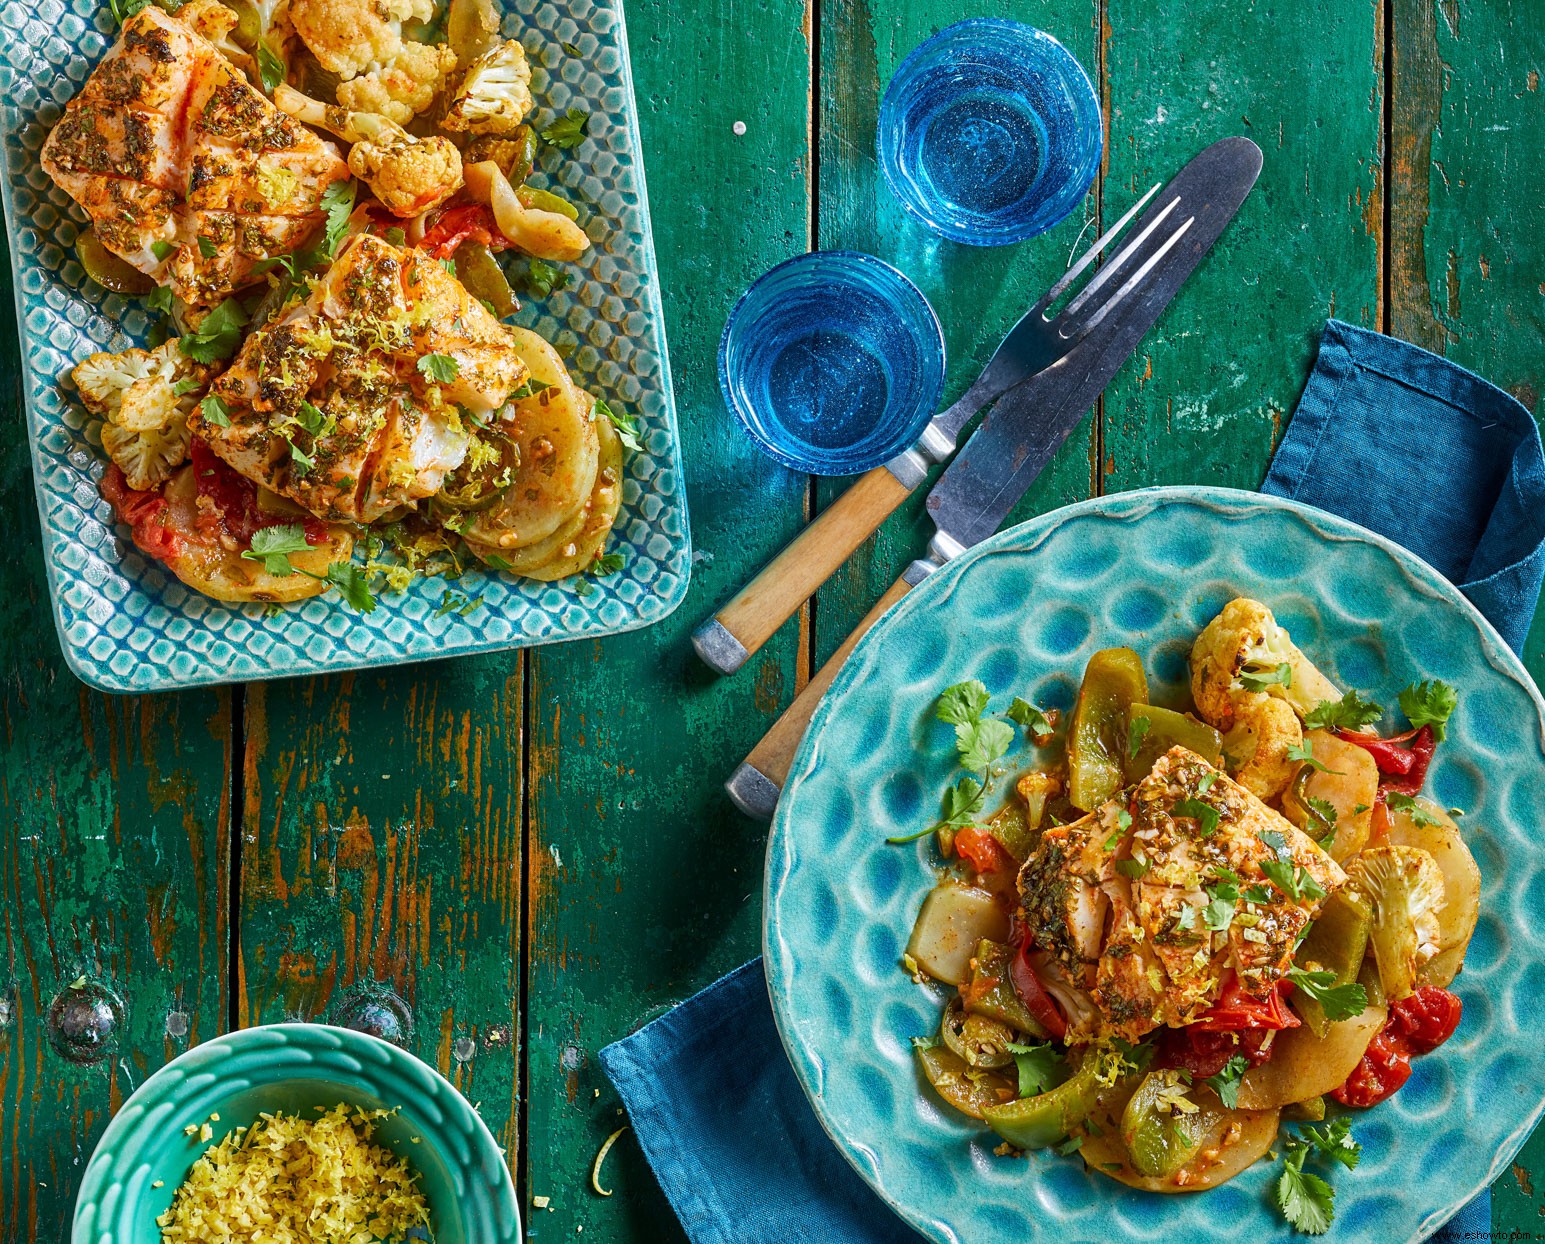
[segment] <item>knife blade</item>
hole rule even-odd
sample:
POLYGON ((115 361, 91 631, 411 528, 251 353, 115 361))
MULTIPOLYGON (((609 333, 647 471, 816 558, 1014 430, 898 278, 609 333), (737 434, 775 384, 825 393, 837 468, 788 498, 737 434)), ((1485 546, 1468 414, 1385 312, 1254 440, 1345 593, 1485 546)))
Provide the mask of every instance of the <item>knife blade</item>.
MULTIPOLYGON (((936 527, 925 556, 913 562, 783 714, 724 785, 733 802, 751 817, 770 818, 812 713, 859 638, 906 592, 948 561, 994 533, 1166 307, 1237 212, 1254 185, 1264 161, 1260 149, 1248 139, 1239 136, 1213 143, 1185 166, 1138 223, 1171 221, 1162 243, 1128 271, 1103 267, 1090 284, 1122 282, 1101 313, 1102 323, 1067 354, 1002 396, 928 494, 925 506, 936 527)), ((1094 292, 1086 286, 1069 307, 1094 292)))

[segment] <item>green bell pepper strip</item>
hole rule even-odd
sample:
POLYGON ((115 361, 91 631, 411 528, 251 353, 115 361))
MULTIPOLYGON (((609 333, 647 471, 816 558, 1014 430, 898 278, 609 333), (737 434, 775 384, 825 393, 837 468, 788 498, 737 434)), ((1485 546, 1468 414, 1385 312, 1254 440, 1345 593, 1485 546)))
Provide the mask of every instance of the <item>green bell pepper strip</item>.
POLYGON ((1091 811, 1116 793, 1125 781, 1125 761, 1128 751, 1128 712, 1131 704, 1148 702, 1147 683, 1139 655, 1127 647, 1098 650, 1089 660, 1075 705, 1068 737, 1069 798, 1083 812, 1091 811))
MULTIPOLYGON (((1335 973, 1335 986, 1357 981, 1367 950, 1371 926, 1371 912, 1365 901, 1339 889, 1325 903, 1294 957, 1295 964, 1307 970, 1327 970, 1335 973)), ((1325 1037, 1331 1023, 1319 1002, 1302 990, 1295 990, 1291 999, 1292 1007, 1316 1036, 1325 1037)))
POLYGON ((966 1012, 999 1021, 1041 1040, 1047 1040, 1050 1034, 1034 1017, 1013 987, 1010 972, 1011 962, 1017 952, 1011 946, 983 939, 978 945, 971 979, 961 990, 962 1003, 966 1012))
POLYGON ((1171 1176, 1195 1156, 1218 1117, 1217 1111, 1200 1106, 1192 1112, 1162 1108, 1166 1097, 1185 1087, 1175 1072, 1153 1072, 1146 1075, 1129 1100, 1122 1117, 1121 1135, 1134 1169, 1143 1175, 1158 1178, 1171 1176))
POLYGON ((1044 1148, 1059 1142, 1088 1117, 1096 1107, 1101 1084, 1096 1075, 1096 1059, 1090 1058, 1064 1083, 1046 1092, 999 1106, 985 1108, 982 1115, 994 1131, 1011 1144, 1022 1149, 1044 1148))
POLYGON ((1216 767, 1222 767, 1222 735, 1214 728, 1189 716, 1158 706, 1135 702, 1128 706, 1127 720, 1128 728, 1125 766, 1126 782, 1134 783, 1146 778, 1157 760, 1175 746, 1181 746, 1199 755, 1216 767), (1137 750, 1133 753, 1130 742, 1135 738, 1139 739, 1137 750))

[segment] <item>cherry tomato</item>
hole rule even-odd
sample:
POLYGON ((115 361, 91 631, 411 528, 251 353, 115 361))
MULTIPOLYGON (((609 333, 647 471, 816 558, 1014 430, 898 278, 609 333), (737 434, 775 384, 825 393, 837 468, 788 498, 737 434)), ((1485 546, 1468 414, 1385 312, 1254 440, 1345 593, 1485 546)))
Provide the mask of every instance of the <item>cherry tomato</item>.
POLYGON ((1462 1002, 1457 996, 1443 988, 1426 986, 1392 1005, 1386 1027, 1411 1054, 1425 1054, 1437 1048, 1453 1035, 1462 1017, 1462 1002))
POLYGON ((954 850, 980 874, 1002 873, 1012 877, 1017 873, 1017 863, 1005 848, 988 832, 975 826, 968 826, 957 831, 954 838, 954 850))
POLYGON ((1239 984, 1237 976, 1231 973, 1226 979, 1218 999, 1210 1009, 1188 1027, 1199 1032, 1231 1032, 1243 1030, 1280 1030, 1298 1026, 1300 1021, 1283 1003, 1282 992, 1288 986, 1283 981, 1264 998, 1253 996, 1239 984))
POLYGON ((1413 795, 1420 791, 1436 747, 1436 738, 1430 724, 1387 738, 1364 732, 1339 730, 1337 735, 1345 741, 1361 746, 1372 755, 1381 774, 1380 788, 1413 795))
POLYGON ((1343 1085, 1331 1091, 1331 1096, 1343 1105, 1366 1108, 1384 1101, 1401 1087, 1412 1073, 1409 1058, 1396 1039, 1392 1038, 1386 1026, 1371 1042, 1362 1059, 1343 1085))
POLYGON ((1033 945, 1032 939, 1026 934, 1021 944, 1019 951, 1010 962, 1010 981, 1015 991, 1034 1017, 1058 1041, 1066 1037, 1066 1021, 1036 975, 1028 957, 1033 945))

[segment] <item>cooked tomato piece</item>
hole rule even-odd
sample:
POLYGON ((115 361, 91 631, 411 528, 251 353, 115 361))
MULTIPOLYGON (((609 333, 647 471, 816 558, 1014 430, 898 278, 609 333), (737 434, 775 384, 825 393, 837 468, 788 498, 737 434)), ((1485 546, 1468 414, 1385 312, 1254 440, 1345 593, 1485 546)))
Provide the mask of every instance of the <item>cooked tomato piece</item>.
POLYGON ((1367 732, 1341 730, 1337 732, 1341 739, 1364 748, 1372 755, 1381 773, 1380 786, 1384 789, 1414 795, 1420 791, 1436 748, 1436 737, 1430 724, 1387 739, 1367 732))
POLYGON ((1282 994, 1289 986, 1283 981, 1263 999, 1249 993, 1239 984, 1237 976, 1231 973, 1225 980, 1218 999, 1213 1006, 1188 1028, 1200 1032, 1231 1032, 1243 1030, 1274 1031, 1298 1026, 1300 1022, 1295 1014, 1284 1005, 1282 994))
POLYGON ((1462 1001, 1447 989, 1427 985, 1391 1006, 1387 1027, 1412 1054, 1425 1054, 1437 1048, 1453 1035, 1462 1017, 1462 1001))
POLYGON ((167 504, 157 491, 130 489, 121 469, 115 463, 107 468, 100 485, 100 493, 113 507, 118 519, 130 527, 134 544, 148 556, 167 562, 179 554, 182 546, 178 534, 166 524, 167 504))
POLYGON ((264 527, 299 524, 303 527, 307 542, 315 547, 326 543, 328 536, 326 523, 313 517, 293 518, 265 511, 258 506, 256 484, 236 471, 214 453, 204 441, 194 437, 191 443, 190 456, 195 471, 199 495, 210 499, 223 531, 243 546, 250 546, 254 534, 264 527))
POLYGON ((494 251, 505 249, 509 243, 495 225, 491 209, 485 204, 475 203, 447 208, 426 232, 418 247, 438 259, 450 258, 462 241, 470 238, 480 242, 494 251))
POLYGON ((1410 1060, 1396 1039, 1392 1038, 1387 1026, 1373 1039, 1362 1059, 1343 1085, 1332 1091, 1331 1096, 1343 1105, 1365 1108, 1386 1100, 1404 1084, 1411 1074, 1410 1060))
POLYGON ((1018 871, 1018 864, 997 839, 986 831, 975 826, 968 826, 957 831, 954 838, 954 850, 980 874, 1006 874, 1011 880, 1018 871))

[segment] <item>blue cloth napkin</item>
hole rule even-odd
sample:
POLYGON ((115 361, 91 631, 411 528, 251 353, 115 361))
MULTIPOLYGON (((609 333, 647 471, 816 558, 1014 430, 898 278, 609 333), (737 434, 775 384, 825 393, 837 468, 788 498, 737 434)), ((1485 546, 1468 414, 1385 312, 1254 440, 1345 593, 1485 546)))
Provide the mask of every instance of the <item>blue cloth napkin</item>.
MULTIPOLYGON (((1336 321, 1327 323, 1316 365, 1263 489, 1340 514, 1403 544, 1455 582, 1515 649, 1522 648, 1545 577, 1545 457, 1530 413, 1508 395, 1453 364, 1413 346, 1336 321)), ((602 1065, 623 1098, 635 1134, 692 1244, 917 1244, 919 1238, 862 1181, 824 1134, 789 1065, 773 1021, 760 959, 731 973, 680 1006, 600 1053, 602 1065)), ((1490 1192, 1481 1194, 1431 1239, 1440 1244, 1480 1238, 1490 1231, 1490 1192)))

